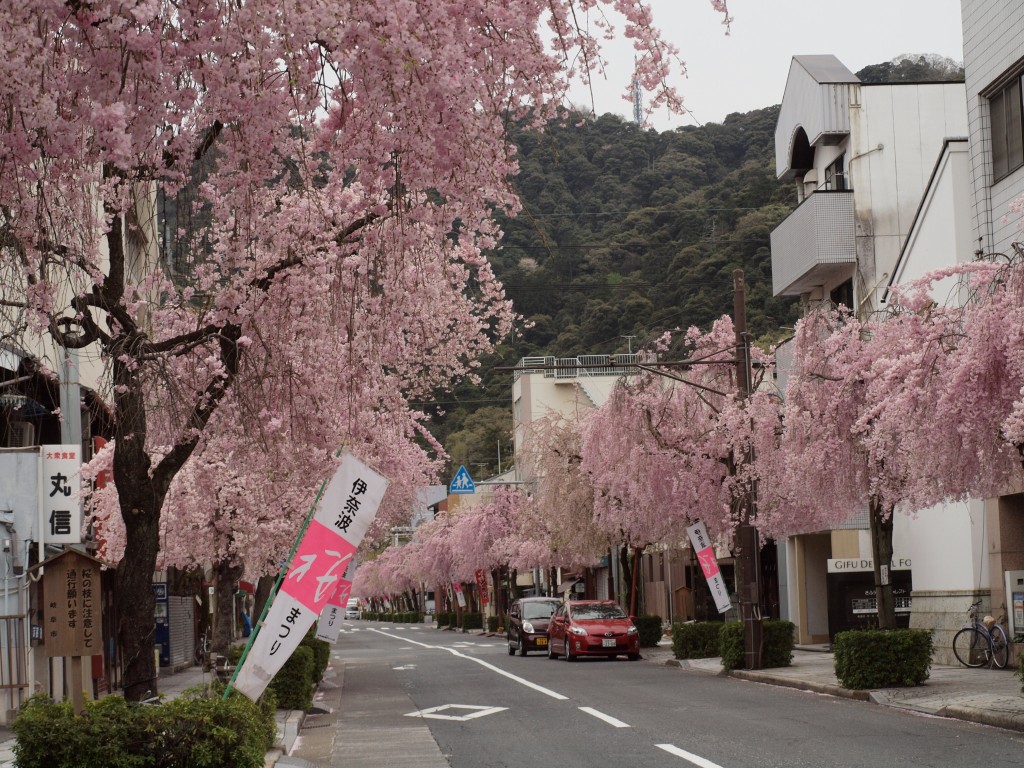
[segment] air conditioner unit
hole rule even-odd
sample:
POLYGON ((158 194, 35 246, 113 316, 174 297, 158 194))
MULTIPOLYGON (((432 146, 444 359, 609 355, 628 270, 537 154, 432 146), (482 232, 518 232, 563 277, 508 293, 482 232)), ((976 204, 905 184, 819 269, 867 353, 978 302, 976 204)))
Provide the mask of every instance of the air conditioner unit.
POLYGON ((14 421, 10 423, 9 432, 8 447, 30 447, 35 445, 35 425, 29 422, 23 421, 14 421))

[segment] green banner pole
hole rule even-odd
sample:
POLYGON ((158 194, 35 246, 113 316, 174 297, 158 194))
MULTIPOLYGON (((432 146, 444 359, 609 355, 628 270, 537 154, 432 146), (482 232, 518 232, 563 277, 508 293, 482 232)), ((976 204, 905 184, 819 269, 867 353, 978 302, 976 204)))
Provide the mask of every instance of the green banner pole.
MULTIPOLYGON (((232 689, 234 683, 255 640, 263 626, 263 622, 290 568, 292 560, 303 537, 312 520, 317 506, 330 480, 330 478, 323 481, 311 507, 293 544, 283 568, 280 569, 275 583, 256 623, 240 658, 225 689, 222 700, 226 701, 232 689)), ((340 448, 336 454, 336 458, 341 455, 342 451, 340 448)))

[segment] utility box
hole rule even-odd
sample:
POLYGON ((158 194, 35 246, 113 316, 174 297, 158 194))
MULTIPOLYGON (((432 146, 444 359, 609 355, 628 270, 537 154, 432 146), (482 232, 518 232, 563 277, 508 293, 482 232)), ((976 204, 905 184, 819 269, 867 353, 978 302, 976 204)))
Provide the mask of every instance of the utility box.
POLYGON ((1005 585, 1009 632, 1009 637, 1011 641, 1015 636, 1024 634, 1024 570, 1015 570, 1011 571, 1004 571, 1004 585, 1005 585))

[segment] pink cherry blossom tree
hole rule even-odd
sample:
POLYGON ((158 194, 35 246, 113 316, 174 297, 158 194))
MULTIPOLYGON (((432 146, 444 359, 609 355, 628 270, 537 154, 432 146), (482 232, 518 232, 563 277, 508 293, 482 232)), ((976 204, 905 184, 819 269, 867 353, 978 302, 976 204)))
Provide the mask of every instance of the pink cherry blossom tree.
MULTIPOLYGON (((0 65, 0 240, 9 325, 101 357, 109 368, 110 398, 116 421, 112 468, 125 534, 124 555, 117 572, 118 637, 125 661, 125 694, 134 699, 153 685, 151 575, 157 561, 162 510, 174 479, 196 450, 218 409, 247 365, 329 399, 339 378, 363 405, 360 415, 390 401, 389 386, 413 396, 467 373, 469 362, 508 330, 511 312, 482 253, 501 237, 490 213, 518 209, 506 180, 516 163, 503 129, 509 119, 550 117, 578 66, 597 63, 606 7, 615 7, 638 51, 641 85, 656 92, 651 104, 678 101, 666 78, 673 51, 661 41, 642 4, 634 0, 578 0, 446 3, 370 0, 352 7, 283 0, 145 2, 29 0, 0 9, 8 50, 0 65), (176 200, 175 216, 158 221, 155 208, 176 200), (276 335, 291 339, 287 349, 263 341, 276 335), (590 16, 602 25, 597 35, 586 31, 590 16), (71 318, 79 331, 72 335, 60 319, 71 318)), ((316 449, 327 454, 346 439, 340 432, 316 449)))

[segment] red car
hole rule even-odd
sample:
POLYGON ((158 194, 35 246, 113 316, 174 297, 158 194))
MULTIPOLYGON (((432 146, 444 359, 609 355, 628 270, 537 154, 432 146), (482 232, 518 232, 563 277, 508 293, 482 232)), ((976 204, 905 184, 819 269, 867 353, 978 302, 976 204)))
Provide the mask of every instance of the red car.
POLYGON ((559 606, 552 617, 548 629, 548 658, 553 659, 562 654, 568 662, 583 656, 604 656, 612 658, 618 655, 625 655, 632 661, 640 659, 639 635, 635 626, 618 604, 612 601, 569 601, 559 606))

